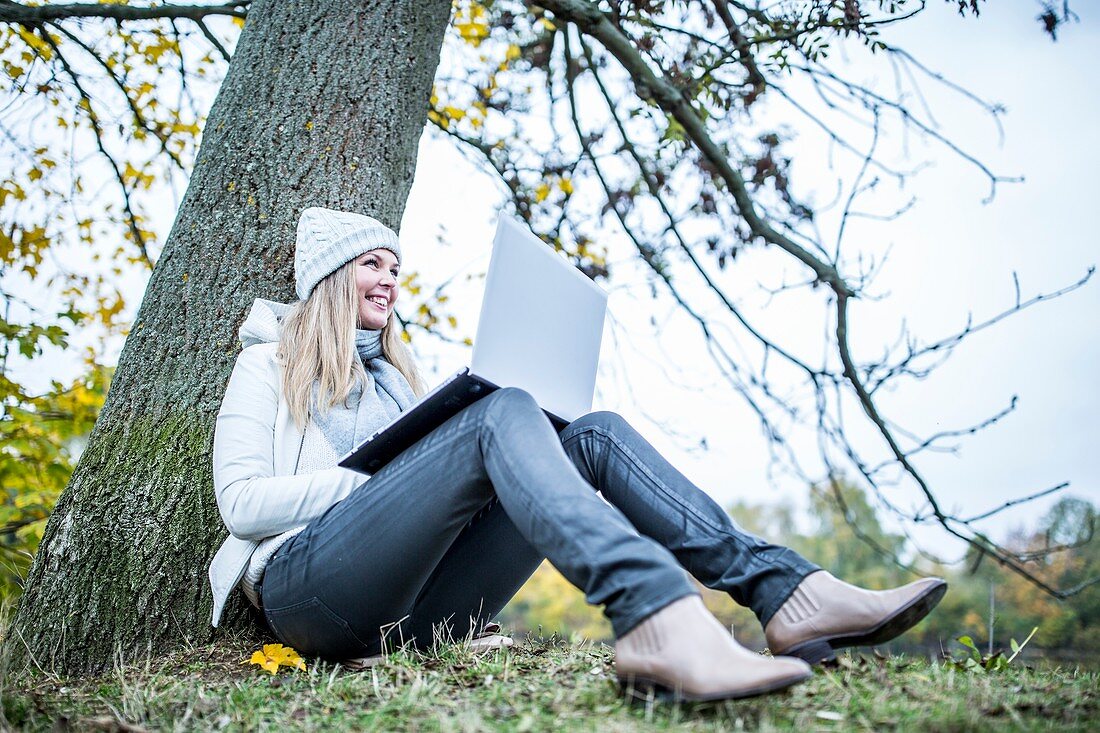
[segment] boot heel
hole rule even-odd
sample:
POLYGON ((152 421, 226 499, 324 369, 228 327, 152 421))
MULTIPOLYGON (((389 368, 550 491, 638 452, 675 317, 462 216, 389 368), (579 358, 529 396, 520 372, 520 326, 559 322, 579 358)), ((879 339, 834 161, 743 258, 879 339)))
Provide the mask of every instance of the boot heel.
POLYGON ((651 680, 630 675, 629 677, 618 677, 620 693, 635 703, 653 700, 662 701, 670 701, 675 699, 675 695, 666 687, 651 680))
POLYGON ((823 663, 832 662, 836 659, 835 652, 828 642, 823 640, 818 640, 802 644, 782 653, 782 656, 790 656, 799 658, 812 665, 823 663))

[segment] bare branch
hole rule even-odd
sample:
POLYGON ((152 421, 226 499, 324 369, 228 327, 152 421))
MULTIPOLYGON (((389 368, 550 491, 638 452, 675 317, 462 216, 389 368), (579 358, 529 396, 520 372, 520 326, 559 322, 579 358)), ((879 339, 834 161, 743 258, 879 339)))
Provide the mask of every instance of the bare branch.
POLYGON ((1029 495, 1005 502, 997 507, 969 518, 960 520, 963 524, 969 524, 995 515, 1011 507, 1026 503, 1062 490, 1069 486, 1069 482, 1062 482, 1062 483, 1038 492, 1029 495))
POLYGON ((231 61, 231 56, 224 46, 210 30, 206 24, 202 19, 196 19, 195 22, 203 34, 211 44, 219 53, 227 64, 231 61))
MULTIPOLYGON (((982 556, 988 556, 1055 597, 1064 597, 1068 591, 1055 588, 1025 567, 1008 551, 971 529, 941 507, 935 494, 924 477, 901 448, 866 387, 851 355, 848 328, 848 301, 857 294, 834 266, 821 260, 770 225, 760 214, 743 178, 707 130, 704 122, 689 100, 663 76, 658 76, 611 19, 593 3, 582 0, 539 0, 538 4, 553 12, 556 17, 575 23, 582 31, 600 42, 630 75, 639 97, 651 100, 680 124, 689 138, 726 186, 736 205, 738 212, 755 235, 784 251, 814 272, 815 280, 828 286, 835 298, 835 345, 843 367, 843 375, 866 415, 888 447, 896 462, 918 486, 936 521, 945 531, 970 545, 982 556)), ((858 89, 866 93, 863 97, 894 108, 907 120, 908 110, 873 93, 840 80, 829 72, 820 70, 855 94, 858 89)), ((877 483, 860 460, 857 466, 870 485, 877 491, 877 483)), ((960 149, 938 136, 943 142, 960 155, 967 157, 960 149)), ((851 450, 845 438, 841 436, 840 443, 851 450)), ((990 174, 993 183, 1000 179, 990 174)))
POLYGON ((1082 287, 1089 281, 1095 272, 1095 266, 1090 266, 1085 275, 1075 282, 1052 292, 1040 293, 1025 301, 1020 301, 1019 284, 1014 273, 1015 299, 1013 306, 1004 310, 977 324, 968 323, 965 327, 956 333, 920 348, 910 350, 902 360, 880 373, 875 369, 869 370, 866 377, 872 395, 884 383, 902 374, 908 374, 920 378, 927 375, 927 370, 914 371, 911 366, 916 359, 936 353, 941 352, 946 356, 966 337, 990 327, 1013 314, 1042 302, 1052 300, 1082 287))
POLYGON ((197 20, 212 16, 228 16, 244 18, 251 0, 245 0, 213 6, 195 5, 174 5, 170 4, 144 7, 118 4, 89 4, 81 3, 29 6, 9 0, 0 0, 0 22, 17 23, 29 26, 45 22, 61 21, 73 18, 99 18, 120 21, 177 18, 197 20))
MULTIPOLYGON (((995 424, 1015 411, 1018 400, 1014 395, 1010 402, 1009 406, 980 422, 966 428, 936 432, 922 441, 896 425, 890 425, 893 429, 907 438, 920 443, 905 454, 910 457, 926 450, 955 453, 955 448, 937 448, 936 444, 946 438, 961 437, 975 434, 995 424)), ((894 460, 887 460, 870 469, 869 473, 874 476, 889 466, 895 464, 894 460)))
POLYGON ((914 116, 903 104, 886 98, 862 85, 847 80, 820 66, 801 66, 793 65, 790 67, 799 70, 813 77, 820 77, 835 83, 869 107, 881 106, 893 110, 905 124, 911 125, 920 132, 927 135, 946 147, 954 154, 970 163, 981 171, 989 181, 991 191, 982 203, 987 203, 995 197, 997 183, 1022 182, 1022 177, 997 175, 973 155, 962 149, 959 145, 927 123, 914 116))
POLYGON ((767 84, 763 75, 756 64, 755 59, 750 49, 748 40, 742 32, 733 18, 726 0, 713 0, 715 8, 727 29, 730 38, 738 52, 738 59, 748 73, 748 80, 752 85, 757 94, 761 93, 767 84))
MULTIPOLYGON (((812 380, 822 375, 822 371, 813 369, 764 336, 753 327, 709 275, 696 258, 681 233, 677 221, 677 217, 673 215, 660 191, 660 187, 630 139, 618 113, 617 107, 599 76, 590 49, 581 39, 581 46, 593 77, 607 104, 609 111, 621 137, 623 146, 635 161, 651 194, 658 203, 668 220, 668 226, 675 236, 682 252, 686 255, 696 271, 704 280, 709 290, 719 297, 723 305, 742 325, 751 334, 764 346, 765 350, 773 350, 805 372, 812 380)), ((583 134, 578 126, 577 134, 583 138, 583 134)))
POLYGON ((97 147, 112 169, 123 196, 123 200, 126 213, 126 222, 143 261, 152 270, 153 264, 144 237, 137 225, 137 218, 132 206, 130 190, 126 183, 118 164, 104 145, 104 133, 94 109, 92 98, 83 87, 78 76, 62 53, 60 48, 46 30, 44 26, 37 26, 36 29, 45 42, 51 47, 80 96, 86 107, 85 111, 92 126, 97 147))
POLYGON ((862 190, 861 181, 866 174, 871 161, 874 157, 878 143, 880 130, 878 109, 874 107, 873 112, 874 123, 872 139, 855 179, 852 184, 850 193, 844 206, 834 248, 833 261, 834 266, 839 262, 841 245, 853 203, 862 190))
POLYGON ((102 57, 78 37, 59 25, 50 24, 83 50, 97 62, 125 99, 137 126, 153 135, 160 143, 162 152, 169 157, 179 170, 186 171, 187 167, 179 156, 167 147, 170 135, 165 134, 158 125, 151 125, 133 99, 124 81, 118 77, 102 57))

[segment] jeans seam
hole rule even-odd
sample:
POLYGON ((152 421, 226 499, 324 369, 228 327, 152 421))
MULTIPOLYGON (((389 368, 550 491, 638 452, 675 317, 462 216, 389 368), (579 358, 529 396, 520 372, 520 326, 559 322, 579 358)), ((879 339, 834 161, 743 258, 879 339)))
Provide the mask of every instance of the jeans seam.
MULTIPOLYGON (((652 613, 657 611, 683 596, 698 592, 693 588, 687 593, 681 593, 670 599, 661 596, 656 598, 648 599, 646 603, 634 608, 627 609, 625 613, 616 612, 616 616, 629 619, 629 628, 631 628, 652 613), (634 619, 640 613, 645 613, 640 618, 634 619)), ((500 458, 502 467, 508 472, 514 482, 517 476, 510 464, 507 451, 499 451, 498 455, 500 458)), ((488 435, 488 445, 483 449, 487 451, 491 446, 495 446, 496 438, 491 422, 487 420, 485 424, 485 428, 488 435)), ((525 507, 530 514, 544 521, 545 513, 537 510, 531 503, 525 501, 525 507)), ((616 629, 616 634, 621 636, 627 631, 620 631, 616 629)), ((615 625, 614 620, 612 620, 613 628, 615 625)), ((593 486, 593 495, 596 490, 593 486)))
MULTIPOLYGON (((424 452, 411 453, 407 456, 401 455, 394 462, 388 465, 394 466, 393 472, 398 472, 403 468, 394 464, 401 462, 401 458, 405 458, 410 461, 414 456, 419 459, 429 457, 455 442, 450 438, 447 440, 441 441, 437 444, 430 447, 425 447, 424 452)), ((459 422, 455 427, 461 426, 463 422, 459 422)))
MULTIPOLYGON (((689 513, 692 517, 714 532, 718 533, 742 545, 757 559, 763 561, 756 548, 737 535, 715 525, 692 506, 682 501, 676 493, 669 490, 661 480, 648 469, 628 447, 616 436, 599 425, 586 425, 562 441, 564 446, 565 441, 570 441, 586 432, 598 433, 610 441, 630 462, 633 466, 641 471, 652 483, 660 488, 660 494, 689 513)), ((795 570, 795 566, 781 559, 768 559, 766 562, 780 564, 790 570, 795 570)))

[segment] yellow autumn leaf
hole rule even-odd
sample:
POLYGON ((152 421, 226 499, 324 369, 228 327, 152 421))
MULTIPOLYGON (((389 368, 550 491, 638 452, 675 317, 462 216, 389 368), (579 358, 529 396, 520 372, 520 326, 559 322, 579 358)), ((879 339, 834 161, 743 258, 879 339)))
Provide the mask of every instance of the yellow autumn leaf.
POLYGON ((455 26, 458 31, 461 38, 471 45, 475 47, 479 46, 482 40, 489 36, 489 28, 485 23, 472 22, 466 23, 456 23, 455 26))
POLYGON ((35 51, 42 59, 49 60, 53 58, 53 48, 35 32, 24 28, 19 28, 18 34, 22 41, 35 51))
POLYGON ((549 195, 550 191, 550 186, 545 183, 541 183, 537 188, 535 194, 536 202, 541 202, 545 200, 549 195))
POLYGON ((437 111, 433 109, 429 111, 427 116, 429 120, 438 125, 444 129, 449 129, 450 120, 437 112, 437 111))
POLYGON ((485 20, 485 8, 477 3, 472 3, 468 9, 461 10, 455 19, 454 26, 461 38, 473 47, 478 47, 483 39, 489 38, 490 32, 489 27, 485 20))
POLYGON ((506 54, 506 59, 509 61, 515 60, 521 56, 521 50, 518 45, 513 44, 508 47, 506 54))
POLYGON ((562 191, 567 195, 572 194, 574 188, 570 178, 561 178, 559 185, 562 191))
POLYGON ((279 644, 267 644, 260 650, 254 652, 248 663, 256 665, 273 675, 277 673, 280 666, 284 666, 304 671, 306 667, 304 662, 298 653, 292 648, 279 644))

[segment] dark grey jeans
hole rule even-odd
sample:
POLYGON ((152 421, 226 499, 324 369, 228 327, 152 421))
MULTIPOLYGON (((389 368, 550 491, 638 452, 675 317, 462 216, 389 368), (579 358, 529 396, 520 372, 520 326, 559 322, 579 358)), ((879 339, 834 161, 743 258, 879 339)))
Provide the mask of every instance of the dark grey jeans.
POLYGON ((616 413, 591 413, 571 423, 558 435, 527 392, 504 388, 472 405, 425 437, 284 545, 269 563, 262 584, 264 613, 278 639, 303 653, 336 660, 369 655, 404 644, 429 647, 440 630, 460 638, 496 615, 545 557, 594 604, 602 604, 617 637, 674 600, 696 592, 687 573, 709 587, 725 591, 766 622, 804 577, 818 568, 791 550, 766 543, 736 527, 722 508, 678 472, 616 413))

